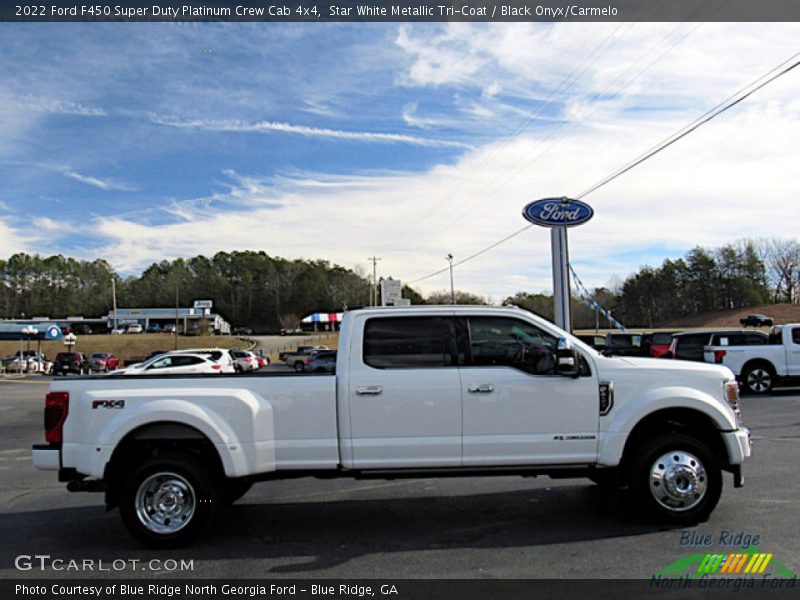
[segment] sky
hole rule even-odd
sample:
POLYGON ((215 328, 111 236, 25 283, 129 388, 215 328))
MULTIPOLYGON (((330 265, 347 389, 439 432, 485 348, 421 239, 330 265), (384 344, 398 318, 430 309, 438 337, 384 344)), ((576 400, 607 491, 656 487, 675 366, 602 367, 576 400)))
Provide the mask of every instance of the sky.
MULTIPOLYGON (((450 287, 448 272, 423 279, 446 266, 449 252, 457 262, 523 227, 522 206, 537 198, 578 194, 800 51, 800 24, 594 23, 353 23, 132 23, 3 23, 0 34, 0 258, 21 252, 105 259, 122 274, 137 274, 154 261, 236 250, 256 250, 287 258, 321 259, 372 273, 371 256, 379 256, 378 274, 403 280, 425 294, 450 287)), ((643 266, 682 256, 696 245, 714 247, 746 237, 796 237, 800 187, 800 72, 797 68, 639 167, 583 198, 596 210, 591 222, 570 230, 570 261, 587 287, 612 285, 643 266)), ((549 230, 536 226, 454 270, 455 286, 497 301, 519 291, 538 292, 551 289, 549 230)))

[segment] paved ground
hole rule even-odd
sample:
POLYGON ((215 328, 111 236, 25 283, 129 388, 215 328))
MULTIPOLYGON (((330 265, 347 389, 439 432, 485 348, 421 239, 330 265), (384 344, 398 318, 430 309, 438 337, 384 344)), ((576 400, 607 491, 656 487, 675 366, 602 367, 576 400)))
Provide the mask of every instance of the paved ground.
MULTIPOLYGON (((259 484, 221 518, 210 533, 190 549, 158 553, 135 545, 122 527, 117 510, 106 514, 99 494, 69 494, 51 473, 36 472, 30 463, 30 444, 41 441, 42 404, 46 386, 39 383, 0 383, 0 577, 84 576, 92 573, 15 571, 15 556, 45 554, 53 558, 111 560, 193 559, 194 571, 175 574, 195 578, 229 577, 400 578, 485 577, 510 578, 552 577, 557 578, 647 577, 685 555, 704 550, 679 546, 683 530, 654 527, 634 517, 626 495, 608 497, 586 480, 559 481, 513 477, 402 481, 396 482, 306 479, 259 484)), ((767 398, 744 398, 745 420, 754 433, 755 455, 746 468, 746 488, 736 490, 726 475, 724 496, 709 522, 688 531, 717 538, 726 531, 760 536, 760 548, 800 573, 800 521, 797 516, 799 489, 797 469, 800 415, 800 396, 786 391, 767 398)), ((124 573, 138 578, 166 575, 128 568, 124 573)))

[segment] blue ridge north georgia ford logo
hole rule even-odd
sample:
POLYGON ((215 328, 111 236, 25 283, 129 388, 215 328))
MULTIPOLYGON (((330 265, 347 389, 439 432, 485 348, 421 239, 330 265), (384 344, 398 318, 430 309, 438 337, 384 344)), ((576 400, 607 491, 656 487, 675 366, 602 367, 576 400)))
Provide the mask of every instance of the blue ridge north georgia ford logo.
POLYGON ((545 198, 527 204, 523 210, 523 217, 532 223, 547 227, 557 227, 561 226, 570 227, 585 223, 593 217, 594 211, 589 205, 579 200, 566 198, 545 198))

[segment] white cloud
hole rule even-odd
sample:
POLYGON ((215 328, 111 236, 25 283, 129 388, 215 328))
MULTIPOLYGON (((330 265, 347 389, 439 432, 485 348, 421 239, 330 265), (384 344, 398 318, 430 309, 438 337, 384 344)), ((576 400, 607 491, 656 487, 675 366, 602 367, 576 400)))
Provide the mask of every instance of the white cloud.
POLYGON ((465 144, 453 141, 424 138, 403 134, 372 132, 360 132, 339 130, 267 121, 263 121, 251 123, 238 120, 195 119, 184 120, 154 115, 150 118, 155 124, 184 129, 199 129, 209 131, 244 133, 279 133, 292 134, 310 137, 317 137, 373 143, 397 143, 428 147, 441 148, 445 147, 466 148, 465 144))
MULTIPOLYGON (((349 266, 364 265, 366 255, 382 255, 381 272, 408 281, 447 266, 443 255, 452 251, 457 261, 525 225, 519 212, 525 203, 539 197, 576 194, 684 123, 674 118, 665 122, 620 120, 573 132, 540 156, 541 135, 528 135, 468 152, 455 164, 438 166, 424 173, 363 175, 304 174, 279 180, 235 175, 230 192, 217 198, 224 203, 236 202, 241 209, 217 208, 212 204, 202 211, 182 211, 179 222, 154 226, 121 219, 98 219, 94 229, 110 241, 101 254, 116 257, 118 267, 133 271, 162 258, 235 249, 256 249, 288 257, 325 258, 349 266)), ((793 88, 787 81, 786 88, 768 88, 756 103, 744 104, 586 199, 597 209, 593 221, 571 232, 571 258, 587 286, 604 285, 614 275, 624 276, 639 266, 637 258, 619 256, 657 246, 685 251, 696 245, 715 246, 743 237, 796 236, 796 199, 800 194, 800 183, 793 175, 798 157, 795 147, 800 131, 800 102, 783 100, 793 88)), ((536 291, 550 287, 549 232, 537 226, 487 254, 456 269, 456 286, 500 299, 521 289, 536 291)), ((447 273, 418 284, 425 292, 447 287, 447 273)))
POLYGON ((14 253, 27 252, 31 252, 31 248, 34 244, 36 240, 30 238, 13 227, 0 217, 0 257, 7 258, 14 253))
POLYGON ((61 171, 65 176, 90 186, 106 191, 135 191, 136 187, 126 183, 118 182, 109 178, 100 178, 81 174, 71 169, 65 169, 61 171))

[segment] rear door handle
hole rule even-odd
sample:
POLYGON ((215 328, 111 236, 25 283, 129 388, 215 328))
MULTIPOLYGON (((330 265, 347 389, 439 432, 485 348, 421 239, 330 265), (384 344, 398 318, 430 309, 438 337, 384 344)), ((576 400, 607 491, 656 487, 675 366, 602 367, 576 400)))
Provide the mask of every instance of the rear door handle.
POLYGON ((359 395, 380 395, 382 392, 382 386, 367 386, 365 387, 357 387, 355 392, 359 395))
POLYGON ((473 384, 468 387, 468 391, 471 393, 490 393, 494 391, 494 386, 491 384, 485 384, 477 385, 473 384))

